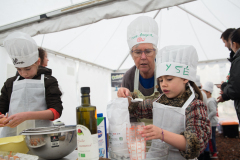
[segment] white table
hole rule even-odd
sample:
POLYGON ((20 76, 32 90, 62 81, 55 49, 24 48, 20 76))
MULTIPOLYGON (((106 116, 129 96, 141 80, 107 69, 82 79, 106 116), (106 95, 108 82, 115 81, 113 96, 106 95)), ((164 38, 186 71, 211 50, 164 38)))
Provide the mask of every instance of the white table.
MULTIPOLYGON (((77 158, 77 150, 75 150, 67 156, 61 159, 58 160, 76 160, 77 158)), ((39 158, 39 160, 45 160, 47 159, 39 158)))

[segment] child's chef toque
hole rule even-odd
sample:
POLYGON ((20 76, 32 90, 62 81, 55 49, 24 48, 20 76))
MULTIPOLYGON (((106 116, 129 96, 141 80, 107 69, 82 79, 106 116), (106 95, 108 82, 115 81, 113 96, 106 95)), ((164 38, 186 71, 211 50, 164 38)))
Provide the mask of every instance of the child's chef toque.
POLYGON ((167 46, 160 50, 157 55, 156 61, 157 67, 156 75, 157 79, 158 77, 167 75, 174 76, 190 80, 194 82, 195 82, 196 78, 196 72, 198 60, 198 56, 196 50, 193 46, 187 45, 175 45, 173 46, 167 46))
POLYGON ((30 66, 35 63, 38 59, 39 58, 38 47, 35 41, 34 41, 32 37, 25 33, 21 32, 16 32, 12 33, 5 38, 3 44, 9 55, 12 60, 15 67, 22 68, 30 66))
POLYGON ((132 47, 136 45, 136 44, 145 43, 151 43, 157 46, 158 42, 158 26, 156 22, 153 18, 146 16, 140 16, 130 23, 130 24, 127 29, 127 41, 130 49, 131 51, 132 47))
POLYGON ((201 87, 200 78, 199 74, 198 76, 197 74, 196 77, 195 83, 197 87, 201 87))
POLYGON ((209 82, 207 82, 203 85, 202 90, 208 91, 208 92, 212 93, 213 91, 213 83, 208 81, 209 82))

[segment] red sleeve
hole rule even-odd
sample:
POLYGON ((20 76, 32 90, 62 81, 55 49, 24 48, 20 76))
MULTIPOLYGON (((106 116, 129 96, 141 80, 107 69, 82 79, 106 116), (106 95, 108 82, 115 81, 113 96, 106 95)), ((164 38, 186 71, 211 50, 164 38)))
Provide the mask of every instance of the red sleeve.
POLYGON ((51 108, 47 109, 52 111, 54 115, 54 119, 50 120, 53 121, 59 118, 60 116, 60 115, 55 109, 51 108))

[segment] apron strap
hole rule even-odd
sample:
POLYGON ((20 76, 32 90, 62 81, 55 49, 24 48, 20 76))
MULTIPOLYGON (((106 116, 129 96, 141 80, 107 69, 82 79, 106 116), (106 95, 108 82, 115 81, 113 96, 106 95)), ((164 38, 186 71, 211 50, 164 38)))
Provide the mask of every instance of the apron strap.
POLYGON ((15 81, 18 81, 20 77, 21 76, 18 76, 15 81))
POLYGON ((185 109, 187 108, 189 104, 193 101, 195 97, 195 93, 193 89, 189 83, 188 82, 188 86, 189 86, 192 93, 190 97, 188 99, 184 104, 182 108, 185 109))
POLYGON ((44 74, 41 74, 41 83, 44 83, 44 74))
POLYGON ((139 70, 136 66, 134 81, 134 90, 139 90, 139 70))
MULTIPOLYGON (((139 70, 136 66, 134 81, 134 90, 139 90, 139 70)), ((154 77, 154 87, 153 85, 154 89, 154 92, 158 91, 157 90, 156 85, 157 85, 156 70, 156 66, 155 64, 154 77)))
POLYGON ((156 102, 160 99, 163 94, 162 94, 153 102, 156 102))
MULTIPOLYGON (((155 63, 154 77, 154 92, 158 91, 157 90, 156 86, 157 84, 157 80, 156 73, 157 67, 155 63)), ((160 86, 159 85, 159 87, 160 87, 160 86)))

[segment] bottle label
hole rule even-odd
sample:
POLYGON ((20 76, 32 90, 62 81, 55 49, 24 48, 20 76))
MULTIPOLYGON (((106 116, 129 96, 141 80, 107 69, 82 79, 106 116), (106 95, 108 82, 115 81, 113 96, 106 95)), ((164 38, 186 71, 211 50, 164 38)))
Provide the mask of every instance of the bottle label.
POLYGON ((86 127, 82 125, 77 125, 77 138, 78 156, 78 160, 99 160, 98 140, 98 134, 91 134, 90 130, 86 127))

